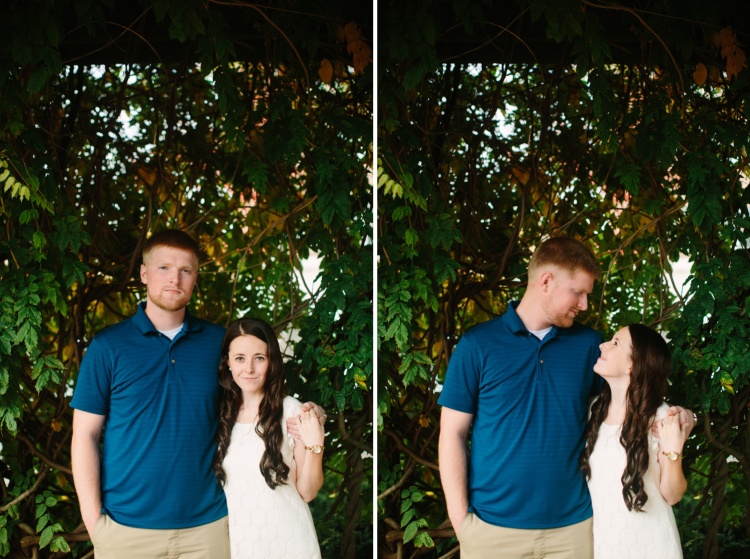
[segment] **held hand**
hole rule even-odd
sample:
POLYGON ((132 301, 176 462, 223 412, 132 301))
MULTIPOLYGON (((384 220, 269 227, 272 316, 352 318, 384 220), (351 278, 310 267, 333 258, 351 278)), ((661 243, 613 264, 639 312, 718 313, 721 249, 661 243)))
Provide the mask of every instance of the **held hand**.
POLYGON ((320 423, 314 410, 312 410, 302 412, 299 417, 300 425, 300 435, 301 441, 306 447, 310 447, 318 445, 323 447, 325 434, 323 426, 320 423))
POLYGON ((313 402, 305 402, 302 406, 302 412, 306 412, 310 410, 314 411, 316 416, 319 418, 320 424, 324 426, 327 415, 322 407, 318 405, 313 402))
POLYGON ((660 447, 662 451, 671 452, 676 452, 681 453, 685 442, 689 436, 688 427, 681 422, 680 415, 668 415, 660 421, 660 447))
POLYGON ((449 518, 454 529, 455 534, 458 535, 462 524, 464 520, 468 514, 468 510, 460 510, 454 511, 449 508, 448 513, 449 518))
MULTIPOLYGON (((697 423, 697 419, 695 415, 691 410, 683 408, 679 406, 671 406, 666 412, 667 416, 674 416, 679 417, 679 422, 686 434, 686 438, 689 437, 690 433, 697 423)), ((657 420, 652 425, 652 433, 658 438, 660 438, 660 432, 661 422, 657 420)))
MULTIPOLYGON (((302 412, 306 412, 310 410, 313 410, 319 421, 321 426, 325 426, 326 416, 324 409, 320 406, 312 402, 307 402, 302 405, 302 412)), ((299 417, 295 416, 287 420, 287 427, 289 434, 293 436, 295 440, 300 442, 302 441, 300 431, 299 417)))
POLYGON ((90 538, 94 532, 97 523, 99 519, 102 515, 101 512, 95 512, 90 514, 82 514, 82 519, 90 538))
POLYGON ((667 415, 671 416, 675 415, 679 415, 680 425, 684 427, 688 436, 697 423, 697 419, 695 415, 691 410, 678 406, 671 406, 667 411, 667 415))

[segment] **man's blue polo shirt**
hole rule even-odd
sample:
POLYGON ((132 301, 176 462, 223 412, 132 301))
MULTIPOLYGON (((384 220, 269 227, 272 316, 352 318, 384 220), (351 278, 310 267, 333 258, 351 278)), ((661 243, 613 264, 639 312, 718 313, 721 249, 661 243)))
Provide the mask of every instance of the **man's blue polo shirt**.
POLYGON ((218 386, 217 371, 224 328, 187 315, 182 329, 172 340, 157 331, 145 313, 143 302, 134 316, 104 330, 94 337, 82 361, 71 407, 88 412, 107 416, 104 429, 101 469, 102 511, 118 523, 132 527, 158 529, 188 528, 213 522, 227 515, 225 495, 212 470, 218 414, 218 386))
POLYGON ((544 529, 568 526, 590 518, 592 510, 586 483, 578 467, 578 458, 582 450, 588 403, 593 388, 599 386, 592 369, 599 355, 600 335, 592 329, 576 323, 570 328, 553 328, 542 341, 529 333, 516 312, 517 301, 500 317, 474 327, 465 334, 457 345, 451 358, 439 404, 462 412, 474 414, 469 461, 469 509, 485 522, 502 527, 526 529, 544 529))

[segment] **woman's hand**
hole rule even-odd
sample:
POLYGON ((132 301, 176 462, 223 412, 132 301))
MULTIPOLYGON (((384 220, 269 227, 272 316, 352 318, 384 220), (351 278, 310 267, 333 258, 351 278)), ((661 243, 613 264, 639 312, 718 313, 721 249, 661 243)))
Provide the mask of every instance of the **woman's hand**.
POLYGON ((681 453, 685 442, 689 435, 689 427, 680 420, 680 414, 668 415, 663 418, 660 423, 659 435, 660 441, 660 447, 663 452, 673 452, 681 453))
POLYGON ((687 481, 684 474, 681 456, 684 444, 688 437, 691 427, 681 420, 679 414, 665 416, 660 422, 660 438, 659 442, 660 452, 658 457, 660 468, 659 492, 668 504, 673 506, 679 502, 687 488, 687 481), (674 451, 677 455, 670 455, 674 451))
POLYGON ((325 431, 314 408, 301 412, 297 417, 300 435, 294 447, 294 458, 297 465, 297 490, 304 501, 309 502, 315 498, 324 481, 323 466, 323 454, 322 449, 324 445, 325 431))
MULTIPOLYGON (((302 413, 309 411, 313 411, 317 416, 321 426, 324 426, 326 421, 327 415, 322 407, 312 402, 307 402, 302 405, 302 413)), ((287 421, 287 429, 290 435, 294 437, 296 441, 301 442, 302 440, 300 434, 300 423, 301 413, 300 415, 288 418, 287 421)))

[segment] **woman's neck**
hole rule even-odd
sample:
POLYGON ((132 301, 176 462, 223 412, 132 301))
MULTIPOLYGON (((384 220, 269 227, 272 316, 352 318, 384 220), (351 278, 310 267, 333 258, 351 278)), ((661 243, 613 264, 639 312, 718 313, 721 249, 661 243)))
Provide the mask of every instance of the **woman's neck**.
POLYGON ((255 394, 249 395, 243 393, 243 402, 238 415, 237 421, 240 423, 256 423, 259 413, 259 407, 263 397, 263 394, 255 394))
POLYGON ((611 425, 619 425, 624 422, 627 406, 627 402, 626 398, 627 394, 627 386, 620 386, 615 383, 610 383, 611 398, 605 422, 611 425))

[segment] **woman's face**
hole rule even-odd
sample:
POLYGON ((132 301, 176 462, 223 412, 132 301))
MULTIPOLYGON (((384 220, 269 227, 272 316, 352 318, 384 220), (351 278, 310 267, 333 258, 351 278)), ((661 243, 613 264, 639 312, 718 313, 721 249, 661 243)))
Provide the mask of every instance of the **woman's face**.
POLYGON ((624 327, 616 333, 614 337, 609 342, 605 342, 600 345, 601 354, 594 367, 594 371, 601 376, 605 378, 613 378, 623 376, 629 376, 632 363, 632 342, 628 326, 624 327))
POLYGON ((240 335, 230 343, 228 351, 228 364, 235 382, 245 394, 263 394, 263 388, 269 364, 268 347, 264 341, 252 335, 240 335))

